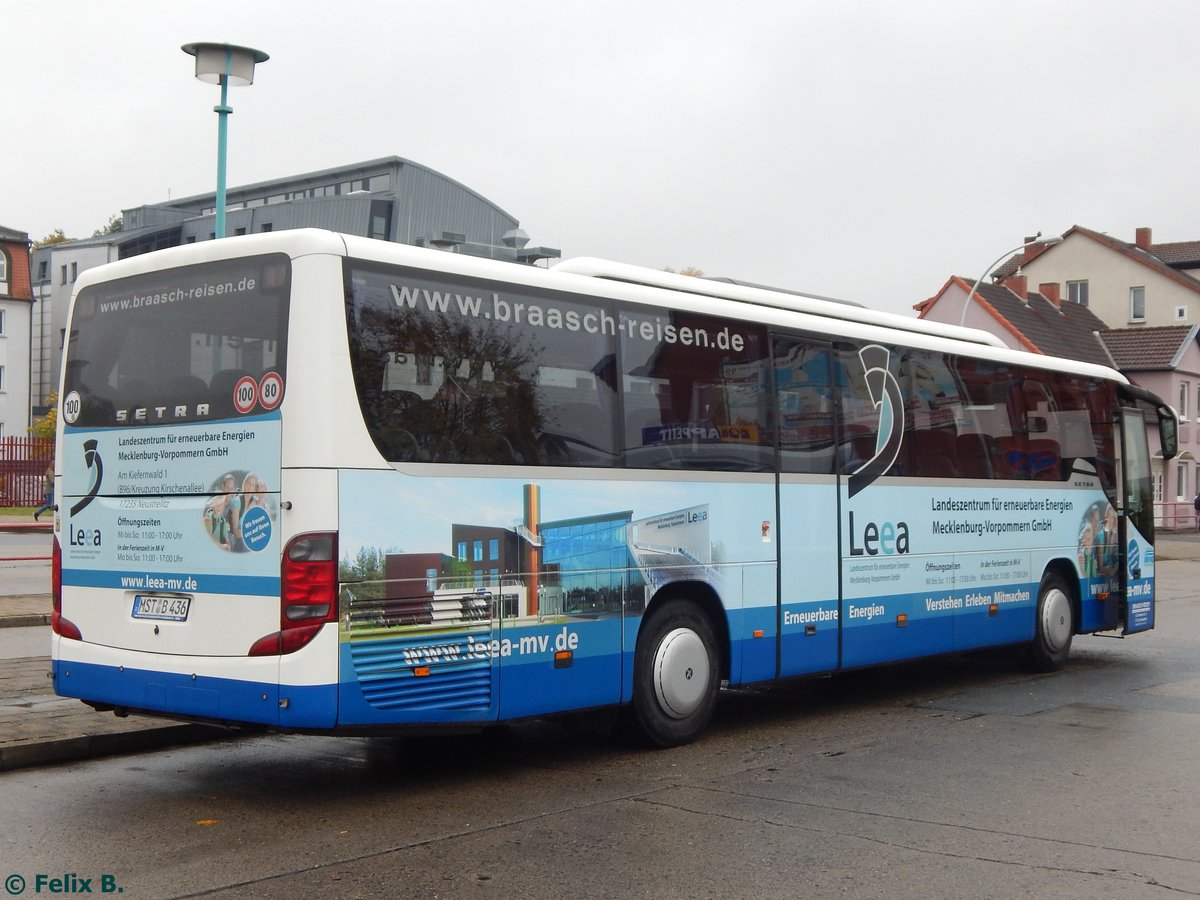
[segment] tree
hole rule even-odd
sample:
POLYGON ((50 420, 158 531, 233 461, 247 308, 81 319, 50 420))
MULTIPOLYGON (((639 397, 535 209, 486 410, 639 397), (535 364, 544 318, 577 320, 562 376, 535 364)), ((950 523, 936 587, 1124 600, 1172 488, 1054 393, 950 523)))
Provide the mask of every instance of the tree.
POLYGON ((385 593, 386 556, 397 552, 394 548, 370 547, 363 546, 359 548, 353 560, 345 553, 339 563, 339 580, 348 583, 355 597, 360 601, 384 599, 385 593))
POLYGON ((669 267, 665 267, 663 271, 671 273, 675 273, 692 277, 703 277, 704 275, 703 271, 697 267, 693 266, 685 266, 685 267, 677 271, 669 267))
POLYGON ((33 424, 27 430, 33 437, 49 438, 53 439, 56 435, 58 394, 56 390, 49 395, 48 400, 49 410, 42 416, 36 419, 33 424))
POLYGON ((38 241, 34 242, 33 249, 36 249, 47 246, 71 241, 72 239, 66 236, 61 228, 57 228, 38 241))
POLYGON ((92 236, 95 237, 117 233, 121 231, 123 224, 123 216, 114 214, 109 217, 107 225, 94 231, 92 236))

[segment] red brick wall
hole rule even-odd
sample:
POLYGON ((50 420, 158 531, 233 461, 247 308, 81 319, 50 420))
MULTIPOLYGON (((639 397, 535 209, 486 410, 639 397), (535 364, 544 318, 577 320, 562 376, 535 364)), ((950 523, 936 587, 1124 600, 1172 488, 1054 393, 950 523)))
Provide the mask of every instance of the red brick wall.
POLYGON ((32 301, 33 297, 31 286, 30 267, 30 260, 28 247, 24 242, 2 241, 0 245, 7 254, 9 265, 8 277, 9 283, 9 299, 25 300, 32 301))

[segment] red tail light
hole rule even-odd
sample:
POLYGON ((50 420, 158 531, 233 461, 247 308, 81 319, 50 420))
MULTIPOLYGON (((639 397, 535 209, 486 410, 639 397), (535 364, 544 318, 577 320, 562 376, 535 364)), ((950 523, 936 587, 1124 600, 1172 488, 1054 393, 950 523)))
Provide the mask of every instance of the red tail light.
POLYGON ((62 588, 62 556, 61 545, 57 535, 52 536, 52 559, 51 582, 53 608, 55 612, 61 612, 62 588))
POLYGON ((337 535, 331 532, 300 535, 292 539, 284 550, 281 572, 281 630, 263 637, 256 641, 249 650, 251 656, 287 654, 296 651, 311 641, 325 623, 337 621, 338 610, 337 535))
POLYGON ((53 536, 52 555, 51 583, 52 593, 52 615, 51 624, 53 632, 67 638, 77 640, 82 640, 80 629, 73 623, 62 616, 62 557, 61 546, 57 535, 53 536))

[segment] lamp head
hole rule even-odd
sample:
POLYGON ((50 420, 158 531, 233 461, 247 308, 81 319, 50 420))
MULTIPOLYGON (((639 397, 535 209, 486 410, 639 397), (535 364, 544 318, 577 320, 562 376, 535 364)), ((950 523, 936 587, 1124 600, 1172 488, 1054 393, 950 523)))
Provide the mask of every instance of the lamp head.
POLYGON ((197 42, 183 45, 181 49, 186 53, 195 57, 195 77, 207 83, 220 84, 222 76, 227 76, 227 84, 240 86, 253 84, 254 66, 269 59, 269 55, 261 50, 223 43, 197 42))

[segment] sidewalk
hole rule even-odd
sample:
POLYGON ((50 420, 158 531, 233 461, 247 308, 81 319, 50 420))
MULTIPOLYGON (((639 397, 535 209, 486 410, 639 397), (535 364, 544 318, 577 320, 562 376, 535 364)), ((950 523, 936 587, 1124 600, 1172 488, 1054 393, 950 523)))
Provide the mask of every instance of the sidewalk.
MULTIPOLYGON (((76 700, 56 696, 50 679, 49 630, 46 634, 46 655, 20 659, 0 659, 0 772, 9 769, 228 738, 238 732, 218 728, 137 716, 121 718, 110 712, 100 713, 76 700)), ((51 617, 51 601, 49 594, 0 596, 0 628, 48 625, 51 617)), ((1157 543, 1159 560, 1200 560, 1200 533, 1162 533, 1157 543)))
MULTIPOLYGON (((224 729, 138 716, 118 717, 113 712, 100 713, 77 700, 56 696, 50 676, 50 629, 45 627, 45 654, 23 658, 0 659, 0 772, 10 769, 91 758, 225 738, 237 733, 224 729)), ((50 625, 52 606, 49 592, 0 596, 0 629, 50 625)), ((10 527, 34 522, 4 517, 0 521, 10 527)), ((49 567, 46 563, 46 582, 49 589, 49 567)))
MULTIPOLYGON (((20 659, 0 659, 0 771, 23 767, 78 760, 113 754, 130 753, 176 745, 220 739, 235 733, 224 729, 137 716, 120 718, 111 712, 97 712, 77 700, 56 696, 50 676, 50 659, 46 656, 20 659)), ((8 624, 11 617, 4 616, 8 598, 0 598, 0 625, 8 624)), ((50 599, 46 597, 43 604, 48 608, 50 599)))

